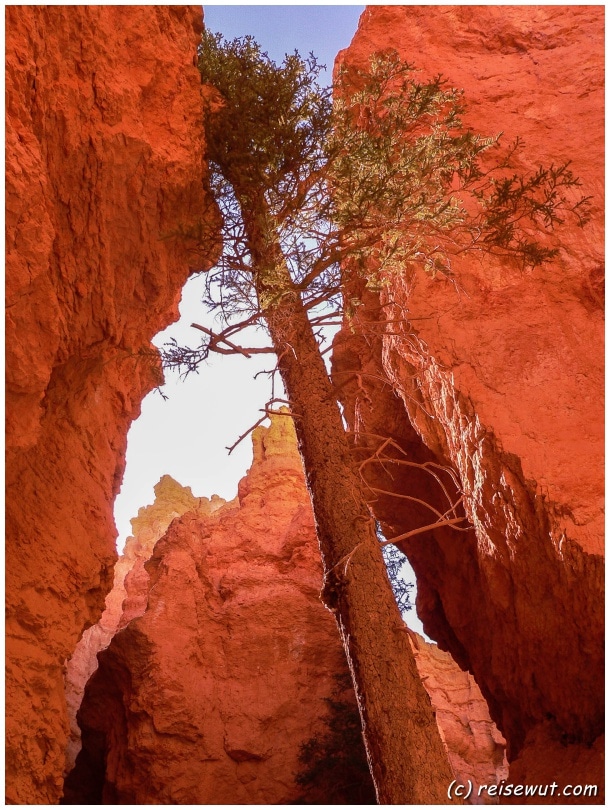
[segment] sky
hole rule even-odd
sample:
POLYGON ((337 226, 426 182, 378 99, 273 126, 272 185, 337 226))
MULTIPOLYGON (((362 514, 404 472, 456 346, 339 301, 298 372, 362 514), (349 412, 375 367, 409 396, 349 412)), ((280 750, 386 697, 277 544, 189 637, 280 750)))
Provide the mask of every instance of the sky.
MULTIPOLYGON (((190 486, 195 496, 219 495, 229 500, 236 496, 238 482, 252 462, 251 444, 249 436, 229 455, 226 449, 259 418, 270 393, 268 377, 263 375, 253 379, 255 373, 273 366, 272 360, 264 355, 248 360, 240 356, 215 356, 202 366, 198 375, 191 375, 182 383, 175 374, 166 373, 165 400, 155 391, 144 399, 141 417, 133 423, 128 436, 127 463, 121 491, 115 503, 115 518, 119 535, 117 544, 120 552, 131 530, 130 521, 141 507, 154 502, 153 488, 163 474, 169 474, 184 486, 190 486)), ((304 56, 312 50, 329 71, 320 81, 330 83, 334 59, 339 50, 348 46, 355 32, 363 6, 235 6, 206 4, 204 13, 205 23, 212 31, 220 31, 228 39, 251 34, 276 62, 296 49, 304 56)), ((180 321, 156 337, 154 341, 159 347, 173 335, 182 343, 198 344, 199 334, 188 326, 194 321, 210 325, 200 301, 203 279, 194 277, 183 290, 180 321)))
POLYGON ((286 53, 292 53, 296 48, 303 57, 313 52, 321 64, 326 64, 327 76, 322 75, 321 82, 331 84, 333 64, 338 51, 348 46, 356 30, 359 18, 365 7, 356 5, 282 5, 266 6, 250 5, 238 6, 206 4, 204 8, 204 21, 209 30, 222 32, 225 37, 230 39, 248 34, 252 35, 274 60, 281 61, 286 53))

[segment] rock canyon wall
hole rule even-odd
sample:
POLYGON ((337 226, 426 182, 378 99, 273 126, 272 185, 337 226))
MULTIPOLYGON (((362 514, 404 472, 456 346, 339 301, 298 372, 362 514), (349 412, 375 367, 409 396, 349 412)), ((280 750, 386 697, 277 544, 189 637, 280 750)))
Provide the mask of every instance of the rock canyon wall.
MULTIPOLYGON (((593 202, 593 219, 583 230, 568 224, 558 231, 563 248, 555 261, 532 271, 486 256, 454 262, 453 277, 431 277, 407 267, 380 298, 370 295, 355 327, 340 334, 335 344, 334 374, 344 393, 347 417, 364 447, 379 443, 367 433, 392 437, 414 461, 447 463, 458 471, 471 532, 460 533, 448 528, 414 537, 401 545, 418 575, 418 611, 428 633, 474 674, 507 741, 515 781, 528 781, 535 773, 578 782, 589 765, 589 781, 601 785, 602 774, 599 737, 603 730, 603 197, 603 9, 595 7, 381 7, 367 8, 351 46, 339 58, 347 64, 364 64, 374 51, 391 47, 422 70, 422 79, 442 74, 452 86, 464 88, 469 105, 464 121, 482 134, 503 133, 507 143, 519 136, 526 142, 522 169, 569 161, 593 202)), ((430 522, 430 512, 404 508, 398 499, 380 495, 375 509, 389 537, 430 522)), ((390 486, 446 510, 440 487, 402 469, 390 486)), ((378 489, 391 488, 380 467, 371 477, 378 489)))
POLYGON ((83 731, 83 751, 66 786, 70 803, 195 804, 279 804, 294 801, 301 791, 295 783, 300 746, 320 730, 326 709, 323 699, 333 692, 333 675, 347 670, 334 620, 320 602, 321 573, 313 520, 290 418, 279 417, 270 430, 259 428, 254 433, 254 461, 248 476, 240 482, 238 503, 226 505, 210 516, 208 508, 191 510, 173 522, 154 550, 130 596, 137 590, 146 609, 141 618, 134 618, 99 657, 100 667, 87 687, 79 718, 83 731))
MULTIPOLYGON (((531 166, 571 159, 595 210, 587 229, 565 228, 558 260, 533 272, 487 258, 456 263, 452 279, 431 279, 407 268, 381 302, 401 326, 386 330, 371 298, 361 314, 360 334, 345 330, 335 342, 334 373, 345 397, 346 416, 366 446, 366 433, 392 437, 417 461, 439 461, 458 470, 472 533, 441 530, 402 544, 418 576, 418 612, 441 650, 414 639, 421 663, 455 771, 479 782, 502 776, 502 739, 491 723, 472 677, 457 669, 447 652, 474 675, 508 744, 512 780, 601 782, 603 671, 602 453, 603 185, 603 9, 599 7, 379 7, 368 8, 344 61, 365 61, 377 48, 393 47, 431 76, 441 72, 470 98, 467 122, 485 133, 524 137, 531 166)), ((150 338, 177 317, 179 293, 190 271, 209 264, 184 235, 214 213, 204 192, 202 89, 194 57, 203 19, 198 6, 13 6, 6 9, 6 374, 7 803, 57 803, 62 795, 68 733, 63 671, 85 629, 99 620, 113 579, 115 529, 111 505, 121 483, 127 431, 145 394, 161 380, 150 338)), ((84 718, 88 775, 71 785, 82 804, 88 798, 159 803, 293 800, 299 744, 322 725, 333 675, 345 667, 333 623, 317 599, 320 577, 300 464, 261 430, 252 471, 240 487, 239 502, 216 511, 182 493, 164 517, 147 512, 118 569, 105 616, 85 640, 82 662, 75 658, 72 702, 77 704, 95 652, 116 634, 90 683, 84 718)), ((381 495, 375 506, 387 536, 404 532, 428 517, 381 495)), ((392 486, 442 507, 437 490, 402 470, 392 486)))
POLYGON ((54 803, 61 796, 67 726, 62 671, 84 628, 99 618, 112 580, 116 534, 111 509, 121 481, 127 430, 145 394, 161 379, 157 360, 149 355, 151 337, 177 317, 177 303, 190 266, 207 258, 192 255, 186 242, 164 237, 203 218, 206 204, 202 189, 203 128, 200 78, 194 62, 202 24, 201 7, 15 6, 6 8, 6 227, 6 360, 7 472, 6 476, 7 716, 7 802, 12 803, 54 803))
MULTIPOLYGON (((67 803, 276 804, 310 801, 328 803, 369 803, 375 799, 369 779, 351 787, 344 771, 356 751, 344 750, 332 767, 332 781, 300 786, 295 779, 305 768, 299 757, 301 745, 324 734, 329 698, 335 699, 335 681, 347 675, 345 658, 334 619, 319 600, 322 573, 313 520, 291 419, 277 416, 268 428, 257 428, 253 436, 254 460, 248 475, 240 482, 238 500, 212 510, 206 498, 175 519, 153 549, 147 541, 159 523, 154 517, 180 513, 189 500, 180 486, 164 478, 154 506, 141 511, 130 544, 139 553, 127 552, 121 562, 130 569, 123 588, 119 583, 107 601, 113 604, 127 591, 118 633, 99 658, 100 666, 86 688, 79 719, 83 732, 83 750, 66 784, 67 803)), ((454 770, 464 781, 469 777, 477 784, 497 783, 505 774, 504 741, 490 719, 487 707, 472 677, 459 669, 448 654, 414 636, 418 668, 428 689, 454 770)), ((356 711, 355 699, 350 688, 342 697, 356 711)), ((84 683, 73 681, 73 694, 82 695, 84 683)), ((338 741, 348 750, 348 735, 338 741)))

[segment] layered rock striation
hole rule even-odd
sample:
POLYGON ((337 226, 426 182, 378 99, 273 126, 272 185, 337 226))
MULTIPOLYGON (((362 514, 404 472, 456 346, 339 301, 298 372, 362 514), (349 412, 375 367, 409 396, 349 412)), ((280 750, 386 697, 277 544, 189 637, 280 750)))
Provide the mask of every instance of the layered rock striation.
MULTIPOLYGON (((87 686, 79 716, 84 748, 67 783, 66 803, 274 804, 316 800, 321 785, 298 786, 297 775, 305 771, 299 755, 302 744, 324 736, 330 709, 326 699, 335 697, 336 681, 348 673, 335 621, 319 600, 322 575, 313 520, 291 419, 277 416, 269 428, 257 428, 254 434, 254 464, 239 485, 239 502, 225 505, 210 515, 208 506, 195 508, 175 519, 144 566, 147 577, 139 577, 128 590, 146 609, 135 619, 126 601, 122 629, 99 657, 99 668, 87 686)), ((414 636, 418 667, 432 699, 455 771, 480 783, 497 782, 503 775, 503 740, 492 723, 484 700, 470 675, 459 670, 448 654, 414 636)), ((355 803, 354 794, 334 793, 332 803, 355 803)), ((334 784, 343 786, 340 766, 335 763, 334 784)), ((362 785, 363 795, 370 794, 371 784, 362 785)), ((356 710, 353 694, 344 698, 356 710)), ((348 761, 353 751, 341 752, 348 761)), ((325 802, 332 792, 327 784, 325 802)))
POLYGON ((450 654, 441 650, 418 634, 412 632, 411 636, 417 667, 436 714, 436 718, 454 775, 465 786, 469 781, 473 784, 472 804, 496 803, 493 798, 480 791, 481 786, 500 784, 508 775, 508 765, 506 759, 506 742, 489 716, 489 709, 472 675, 459 669, 450 654))
POLYGON ((7 716, 7 802, 12 803, 53 803, 61 796, 67 726, 62 669, 85 627, 98 620, 112 582, 116 535, 111 508, 123 474, 126 434, 145 394, 160 381, 159 366, 149 340, 176 317, 179 294, 192 266, 203 267, 209 257, 194 254, 187 239, 172 237, 211 213, 202 188, 203 127, 200 78, 194 63, 202 22, 201 7, 14 6, 6 9, 6 228, 6 376, 7 458, 6 476, 7 716))
MULTIPOLYGON (((570 161, 593 205, 593 218, 583 231, 568 223, 557 231, 563 247, 556 260, 532 271, 486 255, 455 260, 451 277, 432 278, 410 266, 391 280, 387 293, 366 296, 359 324, 343 331, 336 342, 332 368, 345 400, 347 418, 366 453, 390 436, 414 462, 447 464, 458 472, 460 493, 441 472, 449 500, 429 472, 400 466, 387 477, 380 465, 368 465, 372 485, 420 498, 442 513, 463 493, 463 512, 474 529, 464 534, 448 527, 416 536, 401 544, 418 577, 418 612, 429 635, 473 673, 509 746, 509 759, 519 761, 519 775, 528 772, 527 762, 546 761, 548 774, 561 748, 562 778, 572 778, 566 763, 589 761, 589 779, 602 787, 598 737, 603 731, 603 419, 602 415, 603 343, 603 124, 603 11, 593 7, 382 7, 367 8, 351 46, 341 57, 346 64, 366 62, 374 51, 392 47, 421 70, 423 79, 442 73, 452 86, 464 88, 469 105, 464 121, 482 134, 503 132, 506 143, 520 136, 526 144, 521 169, 570 161)), ((431 522, 431 510, 380 494, 375 508, 389 538, 431 522)))
MULTIPOLYGON (((558 768, 571 781, 599 781, 602 721, 602 418, 603 9, 596 7, 380 7, 368 8, 346 60, 366 60, 375 49, 392 46, 433 76, 441 71, 472 100, 467 122, 481 131, 524 137, 531 163, 571 160, 595 206, 587 230, 563 229, 559 260, 533 272, 488 258, 456 262, 452 279, 431 279, 408 268, 393 283, 383 313, 402 325, 384 330, 371 298, 360 335, 344 332, 337 342, 333 367, 345 398, 346 416, 369 450, 365 433, 392 437, 415 461, 448 463, 457 470, 472 533, 441 530, 403 543, 419 579, 418 610, 429 633, 475 676, 509 745, 512 780, 550 779, 558 768)), ((62 671, 85 627, 97 621, 112 583, 115 529, 110 510, 122 476, 126 433, 143 397, 161 378, 150 338, 177 316, 177 301, 188 272, 210 262, 189 239, 213 213, 203 191, 201 87, 194 60, 201 24, 201 7, 12 6, 7 9, 6 127, 7 615, 7 803, 55 803, 61 796, 68 728, 62 671)), ((202 773, 236 780, 233 795, 265 800, 294 791, 294 774, 280 758, 296 763, 296 743, 311 732, 310 717, 295 724, 280 691, 295 682, 308 712, 330 685, 317 660, 338 662, 341 650, 326 640, 318 653, 319 611, 310 543, 311 519, 304 499, 293 514, 248 478, 240 490, 240 506, 210 516, 195 509, 176 521, 157 545, 147 569, 138 561, 128 581, 118 632, 90 685, 91 699, 83 717, 91 730, 87 749, 94 796, 198 801, 202 773), (292 749, 265 747, 268 727, 277 741, 291 736, 292 749), (166 700, 175 694, 186 703, 174 716, 166 700), (149 670, 159 675, 155 690, 145 689, 149 670), (266 537, 270 517, 283 529, 266 537), (285 617, 306 628, 296 636, 285 617), (267 625, 271 641, 251 629, 267 625)), ((375 506, 388 536, 409 530, 430 515, 381 494, 375 506)), ((391 485, 444 510, 444 494, 426 476, 400 469, 391 485)), ((274 491, 289 491, 296 479, 268 446, 263 453, 274 491)), ((388 482, 377 472, 370 479, 385 489, 388 482)), ((499 752, 486 740, 492 760, 499 752)))

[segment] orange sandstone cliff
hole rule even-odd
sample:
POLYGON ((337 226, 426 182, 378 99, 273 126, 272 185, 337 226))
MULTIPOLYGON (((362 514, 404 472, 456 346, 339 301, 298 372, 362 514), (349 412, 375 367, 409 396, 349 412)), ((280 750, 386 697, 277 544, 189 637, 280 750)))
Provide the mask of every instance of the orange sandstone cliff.
POLYGON ((80 748, 80 732, 76 720, 76 712, 80 706, 85 685, 97 667, 97 654, 108 646, 117 631, 127 625, 131 619, 144 613, 146 606, 146 587, 148 579, 143 566, 152 555, 156 543, 165 533, 172 520, 188 511, 195 509, 202 514, 211 514, 227 502, 215 495, 211 499, 194 497, 190 487, 183 487, 170 476, 164 475, 154 489, 155 499, 154 504, 140 509, 136 518, 131 521, 134 534, 127 538, 123 554, 119 558, 114 569, 114 586, 106 598, 104 612, 97 623, 85 631, 66 667, 66 697, 70 727, 70 739, 66 764, 66 774, 73 768, 76 756, 80 748), (143 578, 145 587, 139 586, 143 578))
MULTIPOLYGON (((117 635, 99 658, 100 667, 87 686, 79 718, 83 731, 83 750, 67 783, 66 800, 70 803, 279 804, 313 797, 294 781, 304 766, 298 760, 301 745, 324 733, 325 699, 334 695, 334 679, 347 671, 335 621, 319 600, 322 575, 312 515, 291 419, 277 416, 269 428, 257 428, 254 434, 254 464, 239 485, 239 501, 222 505, 211 514, 207 498, 176 519, 155 546, 138 558, 150 557, 139 577, 132 579, 135 567, 126 579, 128 597, 117 635), (130 603, 136 600, 144 608, 136 619, 130 603)), ((463 781, 470 778, 477 784, 497 783, 505 774, 503 741, 489 717, 487 706, 471 676, 459 669, 449 655, 415 637, 417 663, 433 703, 453 768, 463 781)), ((151 517, 175 511, 167 481, 157 489, 158 502, 140 513, 133 540, 151 531, 151 517)), ((363 783, 360 804, 375 800, 371 782, 363 783)), ((172 482, 178 509, 186 502, 183 490, 172 482)), ((338 793, 332 803, 355 803, 354 796, 338 793)), ((341 782, 340 764, 335 764, 334 781, 341 782)))
POLYGON ((254 462, 249 475, 240 482, 238 506, 228 505, 211 515, 196 508, 174 521, 145 566, 149 582, 142 581, 148 606, 143 616, 132 620, 99 657, 99 669, 88 686, 79 716, 84 748, 66 788, 71 803, 204 804, 246 803, 279 804, 299 797, 294 780, 300 744, 310 739, 325 713, 323 698, 331 694, 334 674, 345 670, 345 659, 333 618, 318 599, 321 579, 313 520, 290 418, 280 416, 272 429, 257 428, 254 437, 254 462))
POLYGON ((449 653, 440 650, 436 644, 428 642, 418 634, 411 634, 417 667, 432 703, 441 735, 447 750, 448 758, 454 774, 461 784, 473 783, 473 804, 496 804, 495 800, 484 794, 479 797, 479 788, 484 785, 496 785, 508 776, 504 739, 490 718, 488 706, 471 674, 460 669, 449 653))
POLYGON ((98 620, 112 582, 116 535, 111 508, 122 479, 126 434, 145 394, 159 382, 158 363, 148 355, 152 336, 177 317, 177 302, 192 263, 206 261, 187 252, 188 245, 166 236, 202 218, 205 202, 202 190, 203 131, 200 77, 194 63, 202 22, 201 7, 15 6, 6 8, 6 374, 7 461, 6 483, 7 711, 6 786, 8 803, 54 803, 61 796, 67 728, 62 669, 85 627, 98 620))
MULTIPOLYGON (((334 374, 344 393, 347 418, 363 447, 374 443, 367 434, 390 436, 415 460, 448 463, 458 471, 471 532, 459 533, 448 528, 417 536, 402 544, 418 576, 418 612, 429 635, 473 673, 508 744, 512 781, 527 783, 539 775, 575 783, 585 778, 603 791, 600 736, 603 731, 603 297, 603 10, 599 7, 383 6, 367 8, 352 44, 340 57, 345 63, 364 63, 374 51, 391 47, 423 71, 423 79, 442 73, 453 86, 464 88, 469 102, 466 123, 484 134, 503 132, 506 143, 522 136, 529 168, 568 161, 593 201, 593 220, 583 231, 569 224, 558 231, 564 248, 554 262, 532 271, 486 257, 455 262, 453 278, 430 278, 408 266, 379 299, 371 295, 360 314, 360 336, 347 329, 335 340, 334 374)), ((381 496, 375 507, 389 537, 430 522, 428 514, 405 508, 400 500, 381 496)), ((434 485, 406 472, 394 478, 391 487, 446 509, 434 485)), ((390 488, 381 470, 373 478, 379 488, 390 488)))
MULTIPOLYGON (((361 60, 380 47, 392 46, 431 74, 443 73, 472 99, 468 122, 485 132, 524 137, 532 164, 570 159, 594 202, 594 218, 585 231, 565 230, 558 262, 530 273, 491 260, 458 264, 451 282, 406 272, 392 287, 392 302, 410 317, 403 335, 384 334, 379 324, 368 324, 374 335, 342 334, 335 350, 335 374, 360 374, 344 391, 347 419, 361 431, 393 436, 415 459, 448 462, 458 469, 473 533, 437 532, 404 545, 419 578, 418 610, 430 635, 476 678, 508 743, 513 781, 598 781, 602 728, 602 432, 601 427, 603 10, 599 7, 387 7, 368 8, 346 59, 361 60)), ((99 620, 113 577, 115 531, 111 507, 122 477, 126 433, 144 395, 160 380, 149 339, 176 317, 178 296, 191 268, 209 261, 173 235, 211 215, 202 188, 201 84, 193 60, 201 26, 201 7, 12 6, 6 9, 6 257, 7 571, 6 786, 8 803, 56 803, 62 794, 68 732, 63 670, 85 628, 99 620)), ((303 502, 289 520, 285 505, 274 504, 283 533, 266 537, 268 501, 247 483, 242 486, 240 508, 210 516, 193 510, 172 524, 145 569, 141 556, 128 577, 118 632, 93 679, 86 723, 94 730, 113 716, 116 746, 103 774, 96 759, 107 743, 103 735, 89 742, 97 796, 139 796, 162 803, 167 778, 152 753, 167 755, 178 802, 198 800, 193 767, 231 777, 237 794, 267 801, 294 788, 284 757, 294 764, 299 741, 312 731, 310 713, 331 684, 310 652, 321 614, 310 548, 311 519, 303 502), (305 699, 307 719, 295 721, 281 694, 289 686, 305 699), (306 629, 297 637, 278 617, 282 611, 306 629), (174 714, 165 700, 176 693, 189 702, 174 714), (266 769, 275 787, 256 788, 257 774, 266 769), (145 689, 149 664, 158 676, 152 692, 145 689), (199 700, 202 681, 218 709, 199 700), (235 532, 229 516, 255 521, 235 532), (268 748, 290 731, 290 748, 268 748), (277 673, 281 682, 274 692, 265 673, 277 673), (179 603, 165 597, 177 590, 190 599, 179 603), (253 616, 253 629, 243 623, 241 610, 253 616), (252 635, 266 624, 275 636, 252 635), (254 691, 261 696, 261 710, 250 704, 254 691), (248 497, 262 507, 248 514, 248 497), (266 542, 251 545, 252 532, 266 542), (288 657, 295 669, 278 667, 288 657)), ((381 497, 376 508, 387 532, 407 531, 418 516, 381 497)), ((489 725, 481 781, 500 761, 497 733, 489 725)), ((422 481, 399 475, 394 484, 431 502, 436 495, 422 481)), ((472 736, 482 725, 458 707, 453 713, 472 736)), ((445 692, 471 700, 460 671, 445 692)), ((321 655, 338 662, 340 649, 327 637, 321 655)), ((435 704, 441 724, 446 707, 442 694, 435 704)), ((289 489, 297 469, 277 482, 289 489)), ((456 764, 469 745, 459 745, 451 763, 456 764)), ((118 617, 118 590, 108 605, 118 617)), ((451 757, 452 731, 444 732, 451 757)))

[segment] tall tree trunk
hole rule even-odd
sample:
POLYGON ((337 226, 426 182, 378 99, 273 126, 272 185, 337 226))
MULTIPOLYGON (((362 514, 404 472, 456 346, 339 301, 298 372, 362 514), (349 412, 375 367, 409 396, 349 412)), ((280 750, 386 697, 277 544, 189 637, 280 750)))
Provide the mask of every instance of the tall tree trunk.
POLYGON ((352 674, 362 721, 365 741, 379 804, 449 804, 447 791, 453 777, 428 696, 420 680, 410 642, 393 595, 361 479, 355 465, 328 374, 305 309, 291 279, 278 244, 266 226, 259 230, 256 218, 245 216, 262 311, 278 358, 279 368, 292 410, 314 513, 324 569, 323 601, 336 617, 352 674))

